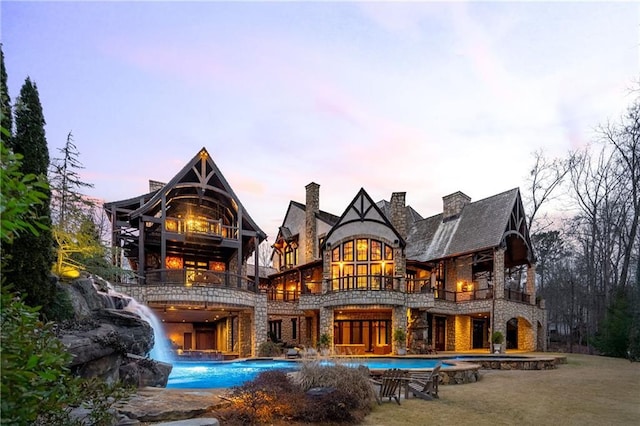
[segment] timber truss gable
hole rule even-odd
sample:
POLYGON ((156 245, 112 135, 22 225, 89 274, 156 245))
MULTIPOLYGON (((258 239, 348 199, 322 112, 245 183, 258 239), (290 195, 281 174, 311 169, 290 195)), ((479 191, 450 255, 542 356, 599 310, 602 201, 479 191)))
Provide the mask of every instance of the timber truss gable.
POLYGON ((366 222, 380 224, 390 229, 401 246, 405 246, 405 241, 382 211, 362 187, 349 205, 338 221, 327 235, 325 241, 330 241, 332 235, 337 230, 348 225, 356 223, 364 223, 366 222))

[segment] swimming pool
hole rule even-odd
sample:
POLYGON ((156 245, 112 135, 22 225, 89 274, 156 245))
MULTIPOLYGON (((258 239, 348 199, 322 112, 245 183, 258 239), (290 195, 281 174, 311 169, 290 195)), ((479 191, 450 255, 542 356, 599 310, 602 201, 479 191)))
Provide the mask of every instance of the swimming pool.
MULTIPOLYGON (((239 385, 254 378, 262 371, 279 369, 290 372, 299 368, 299 361, 270 360, 247 360, 230 362, 212 361, 194 362, 190 361, 184 362, 174 362, 172 371, 167 384, 167 388, 190 388, 194 389, 217 388, 227 388, 239 385)), ((359 365, 365 365, 371 370, 392 368, 415 369, 431 369, 441 360, 433 359, 405 358, 372 358, 352 360, 346 359, 339 360, 340 364, 355 367, 359 365)), ((320 362, 329 364, 334 361, 324 360, 320 362)))

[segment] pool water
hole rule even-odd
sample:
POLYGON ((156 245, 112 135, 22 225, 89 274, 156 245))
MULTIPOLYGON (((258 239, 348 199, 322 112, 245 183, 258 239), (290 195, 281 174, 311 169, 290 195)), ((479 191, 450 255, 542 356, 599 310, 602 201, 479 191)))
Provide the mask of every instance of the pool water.
MULTIPOLYGON (((210 361, 195 362, 189 361, 175 362, 167 384, 167 388, 189 388, 193 389, 226 388, 239 385, 256 377, 260 372, 277 369, 292 372, 299 368, 300 363, 295 361, 277 360, 245 360, 232 362, 210 361)), ((339 364, 355 367, 359 365, 364 365, 371 369, 401 368, 406 369, 432 369, 441 360, 433 359, 391 358, 372 358, 370 359, 358 359, 357 361, 341 360, 339 364)), ((333 361, 322 361, 322 363, 329 364, 333 361)))

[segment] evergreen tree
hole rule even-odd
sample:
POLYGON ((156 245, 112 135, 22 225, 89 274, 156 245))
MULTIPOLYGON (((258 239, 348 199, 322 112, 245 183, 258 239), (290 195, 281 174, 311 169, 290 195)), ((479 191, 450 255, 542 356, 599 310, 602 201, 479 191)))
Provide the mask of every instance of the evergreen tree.
POLYGON ((63 157, 52 160, 52 168, 50 181, 52 193, 51 203, 54 224, 62 231, 70 233, 77 232, 87 215, 92 209, 94 203, 79 191, 83 188, 92 188, 94 185, 82 181, 78 171, 84 168, 79 160, 80 153, 73 141, 73 134, 69 132, 65 145, 59 151, 63 157))
POLYGON ((9 147, 12 146, 7 142, 9 142, 12 129, 12 115, 10 102, 11 102, 8 90, 7 79, 8 81, 4 60, 4 55, 2 50, 2 46, 0 43, 0 113, 1 117, 0 124, 2 128, 8 132, 9 136, 3 132, 0 138, 0 140, 5 141, 5 145, 9 147))
MULTIPOLYGON (((32 306, 43 306, 42 314, 47 315, 47 308, 55 298, 55 285, 51 279, 50 270, 54 260, 53 241, 51 230, 50 199, 50 190, 46 187, 44 203, 34 206, 34 213, 45 229, 36 235, 29 233, 19 234, 6 249, 7 266, 3 274, 8 282, 14 285, 14 290, 24 295, 26 303, 32 306)), ((21 172, 26 175, 32 174, 39 177, 46 182, 46 176, 49 165, 49 156, 44 127, 45 123, 37 87, 27 78, 16 101, 15 108, 15 135, 12 140, 13 152, 22 155, 21 172)))

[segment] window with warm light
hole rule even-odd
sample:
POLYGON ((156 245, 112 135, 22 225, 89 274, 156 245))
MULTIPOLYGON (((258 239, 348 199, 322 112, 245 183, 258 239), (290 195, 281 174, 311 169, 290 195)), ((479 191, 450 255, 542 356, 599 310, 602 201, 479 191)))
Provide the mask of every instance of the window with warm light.
POLYGON ((332 289, 335 291, 353 289, 368 289, 381 290, 393 286, 393 248, 379 240, 364 238, 358 238, 354 240, 346 241, 331 250, 331 261, 332 289))
POLYGON ((181 257, 175 256, 167 256, 165 262, 166 268, 169 269, 183 269, 183 260, 181 257))

